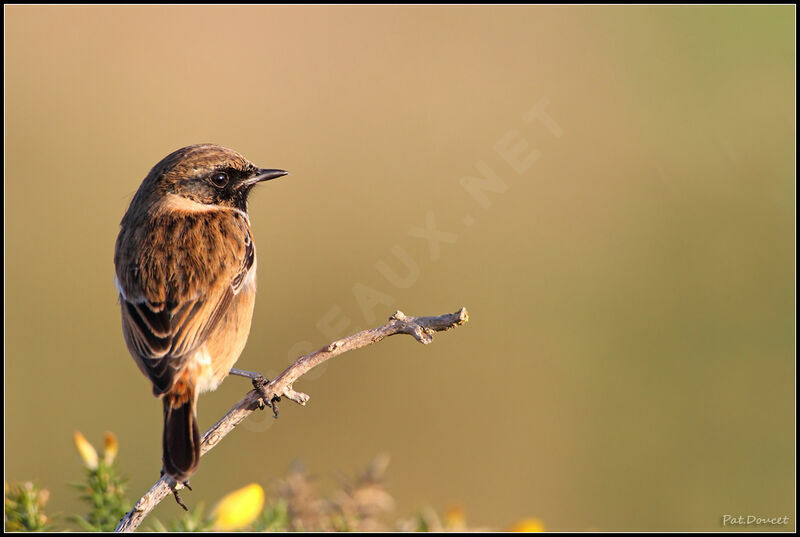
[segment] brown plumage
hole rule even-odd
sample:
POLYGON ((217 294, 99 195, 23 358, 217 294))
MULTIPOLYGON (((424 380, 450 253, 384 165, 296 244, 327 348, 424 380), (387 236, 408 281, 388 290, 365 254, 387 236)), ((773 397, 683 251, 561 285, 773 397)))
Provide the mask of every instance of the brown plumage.
POLYGON ((196 469, 199 459, 199 431, 196 421, 196 404, 199 393, 216 389, 226 376, 245 346, 251 323, 256 287, 256 253, 247 213, 247 197, 251 188, 259 182, 285 175, 285 171, 260 169, 236 152, 213 144, 185 147, 167 156, 153 168, 144 180, 122 220, 115 250, 116 282, 120 298, 123 333, 128 349, 140 369, 152 382, 154 395, 162 398, 164 410, 163 459, 165 472, 178 481, 184 482, 196 469))

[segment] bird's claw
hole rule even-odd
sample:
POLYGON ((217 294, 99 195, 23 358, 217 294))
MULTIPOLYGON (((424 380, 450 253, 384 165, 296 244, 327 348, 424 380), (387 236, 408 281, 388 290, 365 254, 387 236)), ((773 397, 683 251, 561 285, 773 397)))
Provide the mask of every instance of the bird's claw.
MULTIPOLYGON (((188 507, 186 506, 181 497, 178 489, 177 484, 178 483, 171 479, 169 481, 169 487, 172 494, 175 499, 176 503, 185 511, 189 511, 188 507)), ((191 491, 193 490, 188 480, 181 483, 181 485, 191 491)), ((162 474, 163 476, 163 469, 162 474)))
POLYGON ((258 401, 258 406, 260 410, 264 410, 266 407, 270 407, 273 412, 274 418, 278 419, 279 413, 277 404, 280 400, 280 397, 273 397, 271 398, 267 391, 270 381, 263 376, 259 374, 251 380, 255 390, 259 393, 260 397, 258 401))

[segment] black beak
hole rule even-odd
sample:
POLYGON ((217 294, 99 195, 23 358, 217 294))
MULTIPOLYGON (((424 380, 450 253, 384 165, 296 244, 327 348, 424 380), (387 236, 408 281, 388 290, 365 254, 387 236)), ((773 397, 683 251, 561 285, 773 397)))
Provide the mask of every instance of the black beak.
POLYGON ((281 177, 289 174, 289 172, 283 170, 277 169, 259 169, 258 174, 254 177, 249 180, 250 182, 254 183, 266 181, 281 177))
POLYGON ((270 180, 290 174, 289 172, 278 169, 259 169, 253 177, 242 182, 240 186, 251 186, 261 182, 270 180))

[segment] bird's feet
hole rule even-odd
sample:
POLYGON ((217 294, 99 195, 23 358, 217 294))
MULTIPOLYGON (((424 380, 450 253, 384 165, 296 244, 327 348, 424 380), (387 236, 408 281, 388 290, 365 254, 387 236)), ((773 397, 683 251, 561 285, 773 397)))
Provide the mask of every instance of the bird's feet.
POLYGON ((276 419, 278 418, 279 412, 277 402, 280 402, 280 397, 270 397, 267 391, 267 389, 271 381, 259 373, 246 371, 234 368, 232 368, 229 374, 250 378, 254 387, 261 397, 258 402, 259 409, 263 410, 267 406, 271 408, 276 419))
MULTIPOLYGON (((179 484, 184 488, 188 489, 189 491, 193 490, 190 484, 189 480, 184 481, 179 483, 170 477, 167 482, 171 492, 177 503, 184 511, 189 511, 189 510, 183 501, 180 495, 178 485, 179 484)), ((162 467, 160 474, 163 477, 165 473, 162 467)))
POLYGON ((279 411, 277 403, 280 401, 280 397, 271 397, 267 391, 270 381, 261 374, 256 374, 252 379, 252 383, 255 389, 261 396, 258 402, 259 407, 262 411, 267 405, 272 409, 274 418, 279 418, 279 411))

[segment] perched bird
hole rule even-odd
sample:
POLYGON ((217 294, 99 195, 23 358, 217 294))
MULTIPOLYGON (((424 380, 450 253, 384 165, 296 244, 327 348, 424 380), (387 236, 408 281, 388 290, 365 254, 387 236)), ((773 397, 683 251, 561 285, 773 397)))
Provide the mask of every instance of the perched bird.
POLYGON ((259 168, 235 151, 214 144, 200 144, 178 149, 156 164, 142 182, 121 222, 114 258, 124 338, 130 353, 141 370, 152 383, 154 394, 162 399, 164 415, 163 444, 163 471, 178 482, 185 482, 196 470, 200 455, 200 437, 195 415, 198 393, 215 390, 227 375, 245 346, 251 324, 256 290, 256 252, 247 211, 247 196, 256 184, 288 174, 283 170, 259 168))

